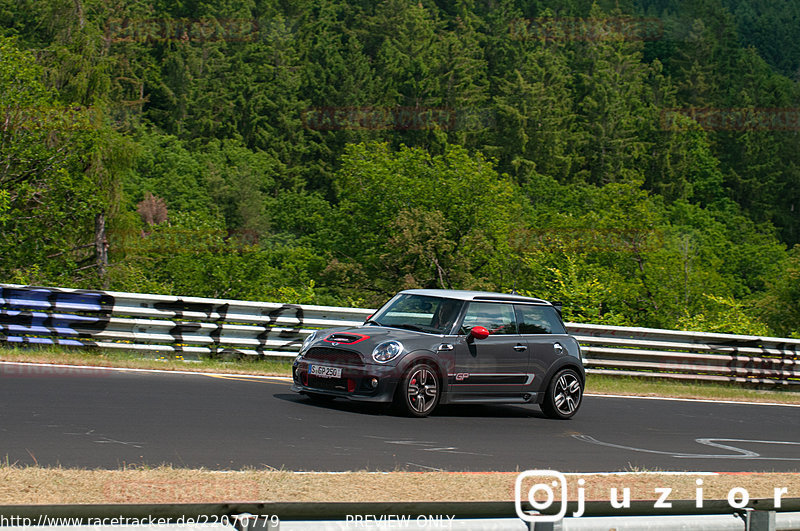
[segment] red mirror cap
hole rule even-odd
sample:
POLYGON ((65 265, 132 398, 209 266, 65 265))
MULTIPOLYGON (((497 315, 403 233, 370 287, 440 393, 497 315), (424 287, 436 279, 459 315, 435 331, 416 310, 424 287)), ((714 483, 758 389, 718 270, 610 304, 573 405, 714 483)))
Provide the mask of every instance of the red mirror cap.
POLYGON ((491 334, 488 329, 482 326, 476 326, 471 329, 470 334, 473 337, 480 340, 485 339, 491 334))
POLYGON ((375 314, 373 314, 369 315, 367 318, 366 316, 365 322, 369 321, 373 316, 375 314))

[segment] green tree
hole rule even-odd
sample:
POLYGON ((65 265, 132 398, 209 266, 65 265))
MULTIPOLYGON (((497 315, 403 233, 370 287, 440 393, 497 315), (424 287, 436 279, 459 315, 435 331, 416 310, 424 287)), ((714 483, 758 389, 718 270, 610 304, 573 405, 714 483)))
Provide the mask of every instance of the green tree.
MULTIPOLYGON (((657 123, 657 114, 648 82, 649 68, 642 60, 642 46, 640 42, 626 40, 625 35, 611 32, 604 36, 581 43, 576 54, 579 80, 574 98, 581 128, 586 134, 579 151, 584 162, 582 173, 586 181, 595 184, 642 179, 640 167, 647 165, 651 146, 647 140, 647 132, 657 123)), ((590 17, 601 20, 607 17, 597 6, 593 6, 590 17)))
POLYGON ((512 168, 519 181, 524 182, 532 171, 551 176, 562 182, 569 182, 580 169, 583 157, 576 151, 585 141, 583 132, 578 128, 574 105, 568 52, 564 46, 553 42, 526 41, 520 44, 525 51, 516 67, 509 71, 504 79, 499 80, 495 102, 498 117, 494 143, 497 147, 490 152, 498 156, 503 167, 512 168))
POLYGON ((800 337, 800 246, 795 246, 779 270, 768 282, 769 286, 763 298, 759 303, 761 316, 768 322, 772 329, 782 336, 791 337, 800 337))
POLYGON ((0 111, 2 118, 0 129, 0 188, 3 192, 2 226, 0 232, 0 253, 3 257, 1 268, 7 278, 26 283, 59 282, 73 286, 89 275, 94 257, 92 248, 94 216, 102 209, 102 191, 85 170, 90 165, 98 135, 96 117, 85 107, 62 104, 45 85, 45 72, 30 53, 20 50, 14 40, 0 38, 0 111))
POLYGON ((490 287, 507 282, 509 253, 508 235, 520 218, 522 206, 517 192, 507 177, 498 175, 490 163, 478 154, 471 156, 461 147, 448 147, 444 155, 433 156, 421 148, 402 147, 396 152, 390 151, 387 144, 356 144, 348 148, 336 177, 338 203, 332 217, 331 239, 320 244, 331 256, 330 279, 345 278, 363 296, 373 301, 381 300, 401 286, 464 288, 490 287))

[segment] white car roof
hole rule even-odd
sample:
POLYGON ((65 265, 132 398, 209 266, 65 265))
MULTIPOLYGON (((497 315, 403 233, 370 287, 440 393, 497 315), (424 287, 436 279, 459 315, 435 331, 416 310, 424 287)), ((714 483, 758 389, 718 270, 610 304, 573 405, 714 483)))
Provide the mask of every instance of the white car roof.
POLYGON ((492 292, 479 291, 457 290, 433 289, 410 289, 401 291, 400 293, 463 300, 467 301, 478 300, 531 303, 542 304, 550 304, 549 302, 542 299, 527 297, 516 294, 507 294, 492 292))

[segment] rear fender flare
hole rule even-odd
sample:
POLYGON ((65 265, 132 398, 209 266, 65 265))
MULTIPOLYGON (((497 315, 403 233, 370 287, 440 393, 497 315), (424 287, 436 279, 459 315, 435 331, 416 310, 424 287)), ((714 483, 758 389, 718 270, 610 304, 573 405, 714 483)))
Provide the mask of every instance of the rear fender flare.
POLYGON ((540 390, 537 394, 536 404, 542 404, 551 380, 557 372, 565 368, 571 368, 577 372, 581 380, 582 387, 585 388, 586 376, 585 371, 579 359, 569 356, 565 356, 556 361, 549 369, 543 378, 540 390))

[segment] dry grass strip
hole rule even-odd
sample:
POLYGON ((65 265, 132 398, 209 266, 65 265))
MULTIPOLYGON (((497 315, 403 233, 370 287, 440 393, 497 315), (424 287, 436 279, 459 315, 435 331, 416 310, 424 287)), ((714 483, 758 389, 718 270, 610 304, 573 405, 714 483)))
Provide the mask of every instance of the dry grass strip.
MULTIPOLYGON (((285 471, 248 470, 225 472, 164 467, 148 469, 92 470, 57 468, 2 466, 0 470, 0 505, 36 504, 119 503, 195 503, 233 501, 324 501, 329 502, 390 501, 490 501, 513 500, 516 472, 462 473, 432 472, 401 472, 379 473, 363 472, 331 473, 300 473, 285 471)), ((750 498, 773 498, 776 487, 788 489, 783 498, 800 497, 800 473, 764 473, 701 475, 678 475, 654 472, 621 474, 568 474, 569 500, 576 500, 578 479, 584 478, 585 500, 609 500, 610 488, 617 488, 620 497, 623 489, 628 488, 632 500, 656 500, 659 496, 655 488, 672 488, 669 499, 695 499, 698 480, 702 480, 703 500, 726 499, 731 488, 746 488, 750 498)))

